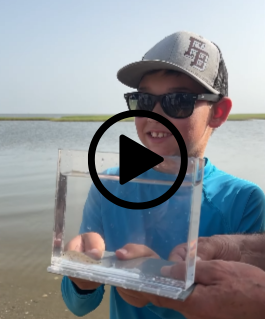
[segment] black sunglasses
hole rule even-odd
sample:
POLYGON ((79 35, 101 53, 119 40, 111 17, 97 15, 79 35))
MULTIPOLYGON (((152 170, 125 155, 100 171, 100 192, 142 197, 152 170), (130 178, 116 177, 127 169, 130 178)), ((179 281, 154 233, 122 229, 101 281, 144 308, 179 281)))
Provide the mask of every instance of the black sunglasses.
POLYGON ((129 110, 140 110, 153 111, 154 108, 157 102, 160 102, 162 108, 165 114, 173 118, 182 119, 186 118, 192 115, 196 101, 198 100, 203 101, 217 102, 221 99, 220 95, 212 94, 203 94, 181 93, 171 93, 160 95, 154 95, 147 93, 135 92, 123 94, 127 103, 129 110))

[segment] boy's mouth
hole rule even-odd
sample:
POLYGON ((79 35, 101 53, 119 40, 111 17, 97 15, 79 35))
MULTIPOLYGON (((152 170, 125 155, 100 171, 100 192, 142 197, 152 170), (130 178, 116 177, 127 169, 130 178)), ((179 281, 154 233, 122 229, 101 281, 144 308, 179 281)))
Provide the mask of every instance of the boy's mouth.
POLYGON ((172 133, 170 132, 154 131, 149 131, 147 134, 153 139, 161 139, 166 138, 172 135, 172 133))

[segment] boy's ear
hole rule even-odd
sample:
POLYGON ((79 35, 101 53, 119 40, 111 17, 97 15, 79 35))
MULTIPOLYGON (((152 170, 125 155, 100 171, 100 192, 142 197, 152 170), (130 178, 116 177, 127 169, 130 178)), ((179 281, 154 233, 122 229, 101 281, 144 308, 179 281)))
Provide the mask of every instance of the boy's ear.
POLYGON ((223 97, 220 101, 213 105, 212 114, 209 122, 209 126, 212 128, 216 128, 221 126, 227 119, 232 107, 232 103, 231 99, 227 97, 223 97))

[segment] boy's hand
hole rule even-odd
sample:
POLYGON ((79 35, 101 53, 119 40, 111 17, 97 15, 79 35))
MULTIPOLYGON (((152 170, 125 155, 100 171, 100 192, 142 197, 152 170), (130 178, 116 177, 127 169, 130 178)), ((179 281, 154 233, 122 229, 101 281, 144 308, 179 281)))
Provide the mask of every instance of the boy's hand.
POLYGON ((144 257, 155 258, 159 259, 160 258, 158 254, 157 254, 151 249, 144 245, 136 244, 126 244, 125 246, 120 249, 116 251, 116 255, 118 259, 123 260, 127 260, 144 257))
MULTIPOLYGON (((65 250, 66 251, 72 250, 85 253, 91 257, 97 260, 101 258, 105 250, 105 244, 103 239, 98 233, 88 232, 90 233, 85 233, 77 236, 74 238, 66 245, 65 250)), ((93 290, 97 288, 102 284, 94 282, 93 282, 77 278, 69 277, 70 280, 75 283, 76 286, 82 290, 93 290)))
MULTIPOLYGON (((155 252, 146 246, 145 245, 133 244, 128 244, 116 251, 116 255, 118 259, 123 260, 128 260, 136 258, 146 257, 155 258, 160 258, 155 252)), ((148 297, 147 299, 148 294, 141 292, 136 291, 122 288, 118 287, 116 288, 121 297, 127 302, 132 305, 139 308, 143 307, 147 304, 149 303, 148 297)))

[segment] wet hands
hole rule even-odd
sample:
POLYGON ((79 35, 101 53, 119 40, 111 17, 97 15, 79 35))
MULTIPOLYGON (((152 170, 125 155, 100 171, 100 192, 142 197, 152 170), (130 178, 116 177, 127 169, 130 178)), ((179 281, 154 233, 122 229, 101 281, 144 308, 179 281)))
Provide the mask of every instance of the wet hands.
MULTIPOLYGON (((98 233, 90 232, 89 233, 85 233, 77 236, 70 241, 65 247, 65 251, 75 251, 84 253, 90 257, 96 260, 101 259, 105 250, 105 244, 103 239, 98 233)), ((97 288, 102 284, 93 282, 87 280, 71 277, 68 278, 80 289, 83 290, 93 290, 97 288)))

